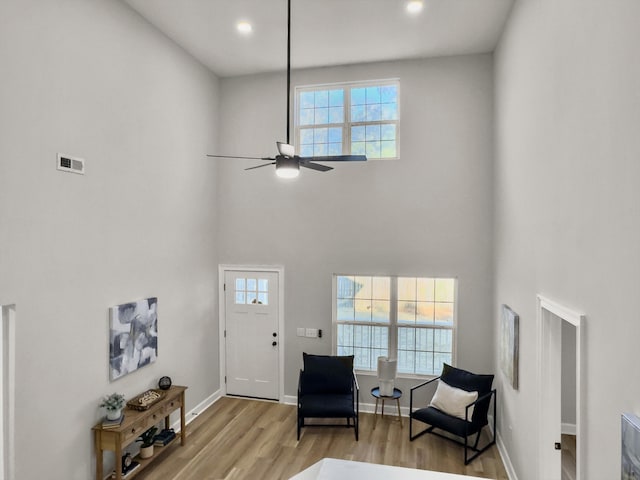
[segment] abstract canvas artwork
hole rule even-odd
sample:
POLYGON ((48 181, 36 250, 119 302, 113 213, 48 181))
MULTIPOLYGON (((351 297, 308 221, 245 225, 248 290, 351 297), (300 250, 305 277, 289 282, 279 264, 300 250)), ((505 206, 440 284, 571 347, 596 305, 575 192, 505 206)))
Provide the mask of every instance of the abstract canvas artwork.
POLYGON ((110 381, 115 380, 142 367, 155 361, 158 355, 157 302, 157 298, 150 298, 117 306, 110 308, 110 381))
POLYGON ((621 438, 621 479, 625 480, 640 479, 640 420, 636 415, 629 413, 622 413, 621 438))
POLYGON ((500 336, 500 363, 502 371, 514 389, 518 389, 518 370, 519 316, 506 305, 502 305, 501 313, 500 336))

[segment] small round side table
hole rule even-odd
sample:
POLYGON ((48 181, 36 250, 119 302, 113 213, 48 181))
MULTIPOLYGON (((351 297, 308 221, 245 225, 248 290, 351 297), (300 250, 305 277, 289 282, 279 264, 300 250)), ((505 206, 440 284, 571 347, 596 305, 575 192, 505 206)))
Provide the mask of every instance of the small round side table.
POLYGON ((373 429, 375 429, 377 421, 377 416, 378 404, 379 400, 382 400, 381 416, 384 417, 384 404, 385 400, 396 400, 398 413, 398 417, 400 424, 401 428, 403 427, 399 401, 402 395, 402 391, 398 388, 394 388, 392 396, 384 396, 380 394, 379 387, 376 387, 371 390, 372 395, 376 400, 374 416, 374 424, 373 429))

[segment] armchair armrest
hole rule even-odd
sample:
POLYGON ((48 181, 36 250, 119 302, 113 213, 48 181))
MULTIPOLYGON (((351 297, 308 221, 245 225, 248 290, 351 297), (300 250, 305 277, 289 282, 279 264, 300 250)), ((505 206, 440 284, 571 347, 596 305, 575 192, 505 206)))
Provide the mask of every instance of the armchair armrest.
POLYGON ((355 388, 356 391, 359 391, 359 384, 354 370, 352 374, 353 376, 353 384, 355 388))
POLYGON ((435 378, 426 381, 418 385, 411 387, 410 390, 412 392, 417 389, 425 386, 435 381, 440 379, 440 376, 436 377, 433 377, 435 378))
POLYGON ((352 383, 353 381, 352 387, 354 388, 355 392, 355 398, 354 398, 356 409, 357 415, 359 415, 359 386, 355 370, 352 373, 352 383))
MULTIPOLYGON (((470 422, 469 417, 469 408, 487 399, 489 399, 496 394, 496 389, 493 389, 493 390, 479 397, 473 402, 472 402, 465 407, 465 421, 470 422)), ((494 409, 495 411, 495 402, 494 404, 494 409)), ((495 412, 494 411, 494 416, 495 416, 495 412)))
POLYGON ((426 381, 422 383, 410 388, 410 410, 409 408, 410 415, 413 410, 413 397, 414 391, 425 386, 430 384, 440 379, 440 376, 439 376, 432 379, 426 381))

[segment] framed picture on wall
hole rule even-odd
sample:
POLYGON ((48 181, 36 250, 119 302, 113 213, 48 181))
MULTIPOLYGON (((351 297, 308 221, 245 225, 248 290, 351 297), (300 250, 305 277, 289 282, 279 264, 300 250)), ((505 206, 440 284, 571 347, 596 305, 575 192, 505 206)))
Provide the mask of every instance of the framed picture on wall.
POLYGON ((158 351, 157 298, 148 298, 146 299, 115 306, 110 309, 110 356, 109 361, 111 382, 142 367, 156 361, 158 351))
POLYGON ((518 349, 519 341, 519 315, 512 310, 508 306, 503 304, 501 308, 500 335, 500 365, 503 373, 513 388, 518 390, 518 361, 519 353, 518 349))
POLYGON ((621 479, 625 480, 640 479, 640 418, 633 414, 629 413, 623 413, 621 424, 621 479))

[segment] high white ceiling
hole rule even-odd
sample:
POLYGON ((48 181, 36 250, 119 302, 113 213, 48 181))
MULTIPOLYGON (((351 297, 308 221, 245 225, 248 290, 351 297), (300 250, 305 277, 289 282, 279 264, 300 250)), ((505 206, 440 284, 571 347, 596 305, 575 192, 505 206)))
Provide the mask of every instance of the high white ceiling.
MULTIPOLYGON (((491 52, 496 46, 514 0, 424 0, 424 8, 420 14, 412 16, 405 10, 406 0, 292 0, 291 26, 292 44, 291 61, 292 69, 390 60, 491 52)), ((286 69, 287 0, 123 0, 219 76, 223 77, 286 69), (253 26, 253 32, 246 37, 236 31, 236 23, 241 20, 249 21, 253 26)))

